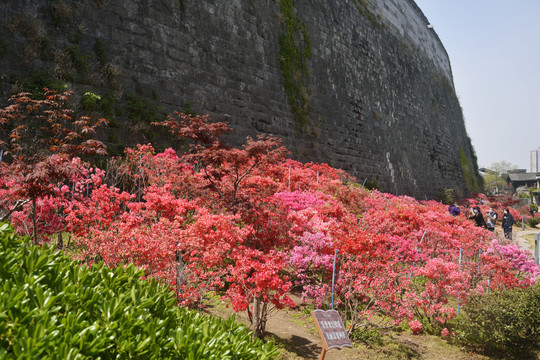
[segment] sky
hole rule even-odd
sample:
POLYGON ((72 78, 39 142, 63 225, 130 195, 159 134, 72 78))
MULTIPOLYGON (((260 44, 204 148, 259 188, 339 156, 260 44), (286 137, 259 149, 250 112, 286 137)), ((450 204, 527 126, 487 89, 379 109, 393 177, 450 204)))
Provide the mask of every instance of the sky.
POLYGON ((540 0, 415 0, 441 40, 449 56, 456 90, 464 114, 467 131, 476 152, 479 167, 490 167, 494 162, 507 161, 529 172, 529 151, 540 148, 540 0))

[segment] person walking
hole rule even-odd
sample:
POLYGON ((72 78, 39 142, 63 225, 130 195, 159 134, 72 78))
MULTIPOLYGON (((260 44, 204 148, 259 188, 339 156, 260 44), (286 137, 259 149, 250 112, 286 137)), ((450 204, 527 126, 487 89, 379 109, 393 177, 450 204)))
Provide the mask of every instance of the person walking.
POLYGON ((492 208, 490 208, 486 215, 486 228, 490 231, 494 232, 495 229, 496 221, 498 218, 498 214, 495 212, 494 212, 492 208))
POLYGON ((512 227, 514 223, 514 220, 507 207, 504 210, 504 214, 502 218, 502 225, 501 225, 504 232, 504 235, 506 239, 512 239, 512 227))
POLYGON ((473 211, 473 215, 467 218, 475 221, 476 226, 483 227, 487 226, 486 225, 484 218, 478 206, 475 206, 472 211, 473 211))

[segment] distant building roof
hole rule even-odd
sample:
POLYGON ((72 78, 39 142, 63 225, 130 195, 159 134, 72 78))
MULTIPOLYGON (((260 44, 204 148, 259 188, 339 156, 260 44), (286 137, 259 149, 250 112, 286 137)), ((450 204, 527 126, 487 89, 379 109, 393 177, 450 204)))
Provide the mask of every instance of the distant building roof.
POLYGON ((513 182, 516 181, 535 181, 537 180, 537 176, 540 176, 540 173, 508 173, 508 180, 513 182))
POLYGON ((525 169, 512 169, 507 171, 509 173, 525 173, 528 171, 525 169))

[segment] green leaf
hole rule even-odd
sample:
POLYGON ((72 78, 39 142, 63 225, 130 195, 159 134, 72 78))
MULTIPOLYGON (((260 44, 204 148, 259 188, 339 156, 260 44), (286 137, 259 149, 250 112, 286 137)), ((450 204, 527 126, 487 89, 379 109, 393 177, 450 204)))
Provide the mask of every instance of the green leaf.
MULTIPOLYGON (((263 358, 265 352, 260 343, 251 343, 249 333, 244 327, 237 325, 233 318, 225 321, 182 308, 177 307, 174 295, 167 286, 154 280, 144 281, 139 278, 144 273, 130 264, 124 268, 111 269, 104 267, 102 263, 89 267, 75 263, 67 257, 54 253, 48 248, 37 249, 11 234, 9 227, 7 233, 0 231, 0 269, 2 280, 0 287, 0 348, 9 340, 11 355, 17 358, 41 359, 132 358, 191 358, 226 359, 231 358, 235 348, 255 359, 263 358), (5 271, 6 267, 14 271, 5 271)), ((7 228, 0 223, 0 229, 7 228)))
POLYGON ((136 347, 136 351, 137 353, 142 352, 140 353, 145 353, 144 349, 147 347, 151 340, 151 337, 148 337, 143 341, 136 347))

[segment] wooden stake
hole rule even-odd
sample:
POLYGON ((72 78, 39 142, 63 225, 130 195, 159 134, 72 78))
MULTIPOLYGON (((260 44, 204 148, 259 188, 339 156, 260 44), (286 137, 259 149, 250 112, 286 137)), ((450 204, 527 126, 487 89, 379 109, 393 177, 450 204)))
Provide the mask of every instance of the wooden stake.
POLYGON ((323 348, 319 359, 322 360, 324 360, 327 350, 324 346, 323 348))

